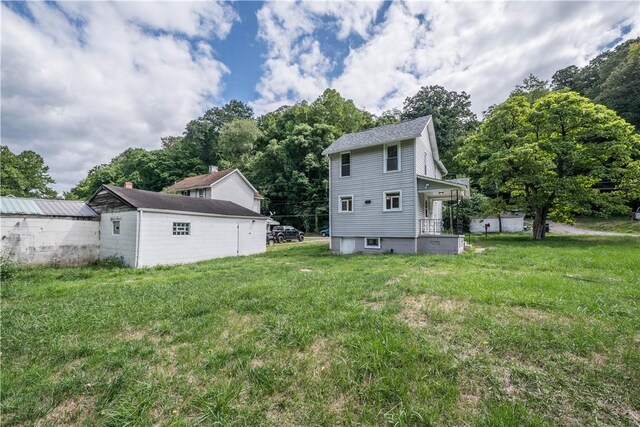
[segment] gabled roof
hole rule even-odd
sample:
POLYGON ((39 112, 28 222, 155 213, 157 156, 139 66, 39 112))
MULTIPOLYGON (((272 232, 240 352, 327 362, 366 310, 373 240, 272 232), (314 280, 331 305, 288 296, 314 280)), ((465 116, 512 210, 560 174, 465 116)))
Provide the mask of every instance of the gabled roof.
POLYGON ((0 213, 7 215, 15 214, 20 215, 37 215, 42 216, 92 218, 98 217, 98 214, 94 211, 82 201, 58 200, 9 197, 0 197, 0 213))
POLYGON ((89 200, 87 204, 91 205, 93 199, 103 191, 107 191, 120 200, 132 208, 146 210, 144 209, 155 210, 178 211, 236 217, 267 218, 257 213, 230 201, 200 198, 154 192, 108 185, 103 185, 89 200))
POLYGON ((260 194, 239 170, 236 168, 234 169, 229 169, 186 178, 166 188, 167 191, 182 191, 200 188, 210 187, 222 180, 236 171, 249 186, 254 192, 254 198, 263 198, 260 194))
POLYGON ((358 132, 343 135, 322 152, 326 155, 350 150, 360 148, 416 138, 422 134, 425 128, 431 120, 431 115, 395 124, 377 127, 358 132))

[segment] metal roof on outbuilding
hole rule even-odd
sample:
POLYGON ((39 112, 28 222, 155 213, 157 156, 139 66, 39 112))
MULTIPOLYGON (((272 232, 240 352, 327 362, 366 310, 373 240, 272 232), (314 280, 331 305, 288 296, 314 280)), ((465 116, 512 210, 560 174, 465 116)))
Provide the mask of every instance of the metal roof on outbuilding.
POLYGON ((348 151, 354 149, 367 147, 419 137, 431 120, 431 114, 411 120, 395 124, 377 127, 359 132, 351 133, 343 135, 327 148, 323 152, 324 155, 340 152, 348 151))
POLYGON ((91 208, 81 201, 57 200, 26 198, 8 197, 0 197, 0 214, 7 215, 31 215, 42 216, 94 218, 99 216, 91 208))

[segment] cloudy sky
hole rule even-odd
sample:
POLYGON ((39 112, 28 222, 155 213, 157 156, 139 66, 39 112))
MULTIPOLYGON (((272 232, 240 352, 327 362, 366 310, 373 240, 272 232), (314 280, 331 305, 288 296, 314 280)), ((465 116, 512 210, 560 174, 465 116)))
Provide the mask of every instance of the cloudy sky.
POLYGON ((107 161, 128 147, 159 148, 161 136, 180 135, 186 123, 207 109, 235 98, 250 103, 258 115, 281 105, 316 98, 327 87, 333 87, 359 106, 375 113, 402 105, 402 101, 424 85, 439 84, 448 89, 470 93, 475 112, 505 99, 512 88, 531 72, 547 80, 558 69, 574 64, 581 66, 602 51, 640 35, 640 2, 379 2, 250 2, 230 3, 208 2, 1 2, 1 138, 15 153, 29 148, 41 154, 50 168, 58 191, 67 190, 84 177, 91 167, 107 161))

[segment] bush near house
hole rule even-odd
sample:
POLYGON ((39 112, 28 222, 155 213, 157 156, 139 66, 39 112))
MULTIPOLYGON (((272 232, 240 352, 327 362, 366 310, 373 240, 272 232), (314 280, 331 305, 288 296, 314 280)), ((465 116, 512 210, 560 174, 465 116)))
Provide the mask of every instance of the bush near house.
POLYGON ((276 245, 266 255, 221 259, 190 265, 135 270, 110 267, 19 269, 11 280, 2 280, 2 408, 4 425, 65 425, 76 423, 91 425, 214 425, 548 425, 634 425, 640 412, 640 286, 640 238, 551 236, 539 243, 523 235, 482 238, 474 242, 486 249, 481 253, 468 252, 458 257, 409 255, 330 255, 325 244, 276 245))

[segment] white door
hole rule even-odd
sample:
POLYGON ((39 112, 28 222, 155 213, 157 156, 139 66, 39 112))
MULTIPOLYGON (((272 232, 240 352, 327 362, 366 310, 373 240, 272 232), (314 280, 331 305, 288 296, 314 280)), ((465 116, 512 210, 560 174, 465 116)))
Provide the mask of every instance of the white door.
POLYGON ((351 254, 355 252, 355 238, 349 238, 343 237, 342 239, 341 237, 340 253, 343 254, 351 254))

